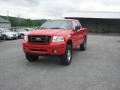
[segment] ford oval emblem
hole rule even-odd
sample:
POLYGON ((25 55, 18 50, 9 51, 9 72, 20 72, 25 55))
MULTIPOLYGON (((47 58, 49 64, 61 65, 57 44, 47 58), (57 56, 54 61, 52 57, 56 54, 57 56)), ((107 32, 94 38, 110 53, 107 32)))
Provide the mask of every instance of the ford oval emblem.
POLYGON ((41 41, 42 39, 38 37, 39 38, 36 38, 37 41, 41 41))

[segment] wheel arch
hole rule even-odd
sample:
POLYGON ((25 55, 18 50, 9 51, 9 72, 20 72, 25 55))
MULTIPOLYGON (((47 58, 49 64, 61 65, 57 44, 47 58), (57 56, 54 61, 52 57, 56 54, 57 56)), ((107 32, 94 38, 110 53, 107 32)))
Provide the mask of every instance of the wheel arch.
POLYGON ((24 33, 20 33, 20 35, 24 35, 24 33))
POLYGON ((71 39, 70 38, 67 42, 67 45, 71 45, 71 47, 73 47, 73 43, 71 39))

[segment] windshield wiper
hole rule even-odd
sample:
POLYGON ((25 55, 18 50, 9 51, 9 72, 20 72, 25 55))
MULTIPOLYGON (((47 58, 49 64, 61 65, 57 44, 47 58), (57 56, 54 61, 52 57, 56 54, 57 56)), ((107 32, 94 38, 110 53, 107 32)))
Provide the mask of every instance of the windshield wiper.
POLYGON ((53 27, 51 28, 49 29, 63 29, 65 28, 55 27, 53 27))
POLYGON ((43 27, 38 28, 41 29, 47 29, 49 28, 43 27))

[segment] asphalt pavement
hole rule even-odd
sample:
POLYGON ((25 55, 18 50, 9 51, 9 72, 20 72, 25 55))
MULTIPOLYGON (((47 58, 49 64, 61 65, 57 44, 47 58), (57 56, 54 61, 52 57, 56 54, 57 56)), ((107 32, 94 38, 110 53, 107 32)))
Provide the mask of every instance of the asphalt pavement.
POLYGON ((120 90, 120 36, 113 36, 93 35, 89 35, 88 38, 88 43, 87 50, 85 51, 74 50, 73 53, 73 59, 71 65, 67 66, 64 66, 59 63, 59 58, 53 57, 43 57, 41 56, 37 62, 31 63, 26 60, 22 49, 22 40, 9 40, 0 42, 0 90, 120 90))

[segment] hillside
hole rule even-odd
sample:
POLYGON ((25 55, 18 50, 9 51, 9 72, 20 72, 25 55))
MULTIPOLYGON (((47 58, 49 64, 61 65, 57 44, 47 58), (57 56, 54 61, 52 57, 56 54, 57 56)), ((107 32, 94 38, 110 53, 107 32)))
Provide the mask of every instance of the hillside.
POLYGON ((30 19, 26 19, 17 17, 15 17, 7 16, 9 17, 5 16, 0 16, 1 17, 5 19, 8 19, 11 23, 12 28, 13 27, 20 26, 39 26, 46 21, 46 19, 34 20, 30 19))

